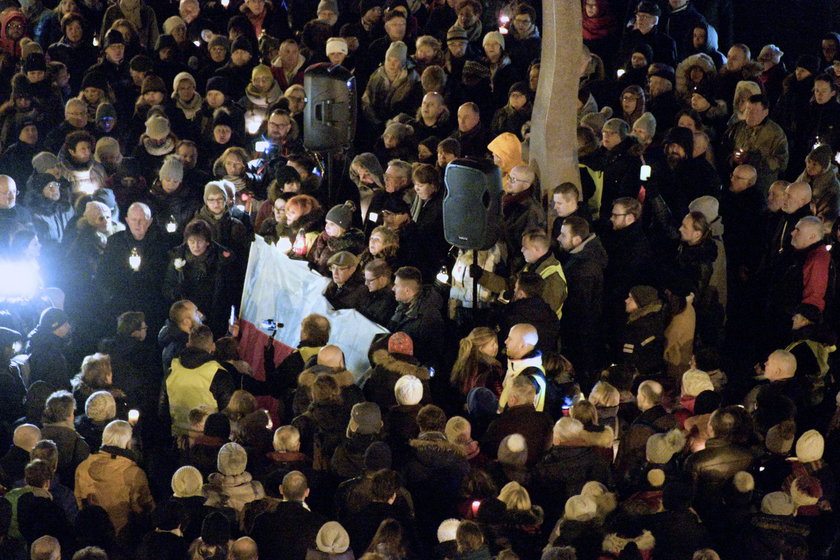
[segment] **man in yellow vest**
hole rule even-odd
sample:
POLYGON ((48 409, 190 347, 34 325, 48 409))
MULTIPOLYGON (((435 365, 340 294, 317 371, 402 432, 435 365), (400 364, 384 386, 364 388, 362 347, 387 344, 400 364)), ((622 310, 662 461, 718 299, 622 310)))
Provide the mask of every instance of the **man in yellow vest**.
MULTIPOLYGON (((565 275, 561 264, 553 255, 551 251, 551 241, 544 230, 532 229, 525 232, 522 237, 522 253, 526 262, 522 272, 534 272, 540 275, 545 282, 542 292, 542 298, 560 318, 562 314, 562 307, 568 293, 565 275)), ((500 293, 505 290, 513 287, 515 277, 509 280, 485 270, 475 269, 471 265, 470 274, 479 275, 479 284, 484 287, 494 292, 500 293)))
POLYGON ((211 356, 215 349, 212 331, 205 324, 194 328, 190 333, 187 346, 178 357, 172 360, 170 371, 165 382, 165 397, 171 420, 173 437, 186 433, 190 426, 188 417, 191 409, 204 404, 213 412, 223 410, 227 405, 236 387, 233 377, 211 356))
POLYGON ((534 406, 537 411, 544 411, 546 388, 545 372, 542 362, 542 353, 535 349, 539 339, 536 328, 532 325, 522 323, 512 327, 505 342, 508 364, 499 403, 498 413, 503 412, 507 406, 514 379, 521 374, 529 376, 535 388, 534 406))

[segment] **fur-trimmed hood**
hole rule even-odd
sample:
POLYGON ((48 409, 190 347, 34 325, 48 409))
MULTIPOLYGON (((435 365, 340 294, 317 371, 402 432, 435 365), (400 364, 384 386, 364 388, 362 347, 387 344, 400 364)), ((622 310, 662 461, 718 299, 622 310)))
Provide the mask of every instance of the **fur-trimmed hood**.
POLYGON ((418 461, 423 464, 429 466, 433 463, 439 465, 442 463, 456 463, 466 461, 464 454, 460 448, 446 439, 445 435, 439 432, 428 432, 420 434, 418 438, 410 440, 410 445, 415 451, 418 461))
POLYGON ((411 363, 397 358, 384 349, 380 349, 373 353, 372 358, 374 367, 381 367, 390 371, 397 373, 401 376, 406 375, 413 375, 422 381, 429 381, 429 370, 423 366, 417 365, 411 363))
POLYGON ((535 505, 529 510, 508 510, 506 513, 506 524, 525 528, 541 526, 544 521, 544 510, 539 506, 535 505))
POLYGON ((612 428, 608 426, 591 426, 586 428, 583 433, 583 438, 590 446, 597 447, 610 448, 612 445, 615 438, 612 428))
POLYGON ((602 544, 602 550, 617 556, 631 541, 635 543, 640 552, 653 550, 655 543, 655 539, 651 532, 647 530, 643 530, 641 535, 634 538, 628 538, 622 537, 615 533, 611 533, 606 535, 602 544))
POLYGON ((331 368, 325 366, 317 365, 302 371, 298 378, 298 385, 311 388, 315 380, 319 374, 326 373, 335 379, 341 389, 354 384, 354 376, 350 371, 346 370, 335 371, 331 368))

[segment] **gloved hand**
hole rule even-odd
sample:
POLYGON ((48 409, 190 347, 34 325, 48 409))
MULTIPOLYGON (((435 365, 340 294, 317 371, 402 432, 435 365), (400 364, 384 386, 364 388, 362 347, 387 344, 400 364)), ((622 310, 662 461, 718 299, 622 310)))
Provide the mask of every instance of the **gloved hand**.
POLYGON ((469 266, 469 274, 471 278, 480 279, 484 273, 484 269, 479 265, 473 264, 469 266))

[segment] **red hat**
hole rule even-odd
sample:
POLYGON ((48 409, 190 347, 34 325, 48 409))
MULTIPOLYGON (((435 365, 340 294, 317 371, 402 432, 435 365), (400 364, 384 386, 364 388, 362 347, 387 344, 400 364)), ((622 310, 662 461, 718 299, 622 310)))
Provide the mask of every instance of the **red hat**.
POLYGON ((412 356, 414 351, 413 342, 410 336, 404 332, 398 332, 390 335, 388 342, 388 352, 412 356))

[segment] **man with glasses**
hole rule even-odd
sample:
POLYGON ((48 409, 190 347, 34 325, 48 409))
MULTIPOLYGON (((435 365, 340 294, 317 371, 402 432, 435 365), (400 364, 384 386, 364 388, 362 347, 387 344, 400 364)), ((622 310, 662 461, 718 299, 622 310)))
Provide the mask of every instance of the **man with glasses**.
POLYGON ((375 259, 367 264, 364 269, 364 283, 369 293, 365 305, 358 310, 369 319, 381 325, 386 325, 394 313, 397 305, 392 285, 392 269, 385 259, 375 259))
POLYGON ((324 296, 336 310, 343 309, 360 309, 364 307, 368 296, 368 289, 358 266, 358 257, 347 251, 340 251, 328 259, 327 263, 333 278, 324 291, 324 296))
POLYGON ((0 229, 6 230, 6 226, 11 226, 7 229, 13 232, 17 227, 26 226, 32 225, 32 214, 27 208, 17 205, 17 198, 18 190, 14 179, 7 175, 0 175, 0 229))
POLYGON ((525 259, 522 254, 522 236, 528 229, 540 229, 545 230, 547 221, 545 212, 538 200, 533 188, 536 178, 535 172, 526 165, 519 165, 510 170, 508 181, 503 184, 504 193, 502 200, 502 218, 504 223, 505 239, 508 248, 509 270, 518 272, 525 264, 525 259))
POLYGON ((637 5, 633 26, 625 35, 623 42, 622 55, 618 60, 624 60, 628 58, 634 48, 641 43, 647 44, 653 50, 653 62, 663 63, 675 68, 677 57, 676 42, 668 35, 659 29, 658 25, 661 14, 661 10, 657 2, 650 0, 643 0, 637 5))

